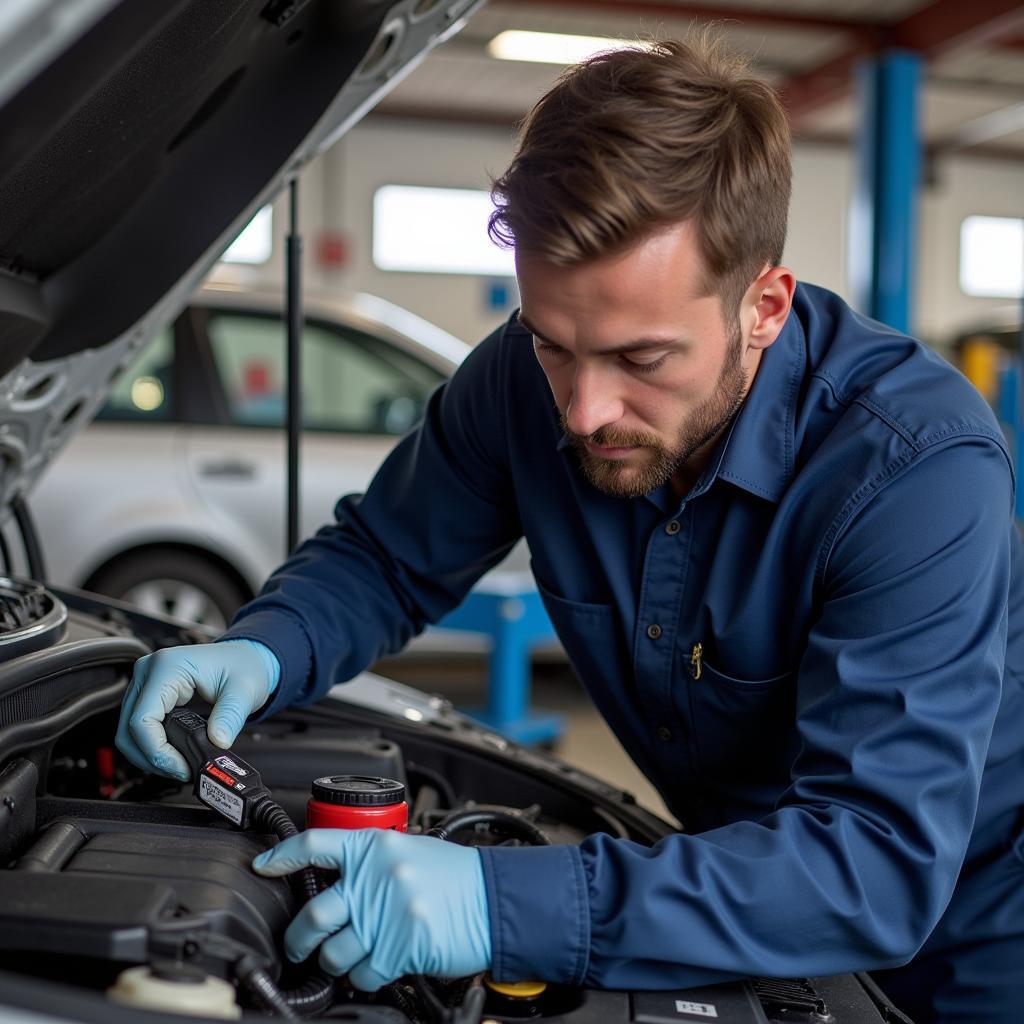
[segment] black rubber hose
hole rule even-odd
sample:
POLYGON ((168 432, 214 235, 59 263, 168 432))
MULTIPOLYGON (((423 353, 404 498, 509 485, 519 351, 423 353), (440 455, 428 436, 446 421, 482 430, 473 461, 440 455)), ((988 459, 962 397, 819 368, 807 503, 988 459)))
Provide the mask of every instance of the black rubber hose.
POLYGON ((43 832, 17 862, 15 869, 20 871, 57 873, 64 867, 87 840, 86 834, 70 822, 56 822, 43 832))
POLYGON ((289 1021, 300 1021, 299 1015, 289 1004, 284 995, 265 970, 247 961, 246 957, 236 966, 236 972, 240 981, 255 999, 265 1010, 278 1015, 289 1021))
MULTIPOLYGON (((260 983, 262 992, 269 991, 269 985, 281 1004, 288 1007, 292 1021, 299 1018, 295 1015, 312 1016, 322 1012, 332 1005, 334 997, 334 980, 315 969, 302 984, 292 989, 280 990, 267 975, 260 983)), ((257 805, 253 813, 253 825, 256 829, 273 833, 280 841, 298 834, 298 830, 289 816, 279 804, 268 799, 257 805)), ((315 897, 323 888, 314 868, 308 867, 299 872, 304 896, 307 901, 315 897)))
POLYGON ((479 1024, 482 1017, 486 995, 482 985, 474 984, 467 993, 460 1007, 455 1010, 451 1016, 451 1024, 479 1024))
POLYGON ((449 1015, 447 1009, 433 990, 426 976, 422 975, 414 975, 411 979, 412 986, 420 1000, 426 1007, 431 1015, 434 1024, 445 1024, 449 1015))
MULTIPOLYGON (((288 815, 280 805, 269 799, 259 804, 254 810, 253 825, 259 830, 273 832, 281 841, 298 834, 298 830, 288 815)), ((313 868, 307 867, 299 871, 303 892, 307 901, 315 897, 323 888, 313 868)))
POLYGON ((448 807, 453 807, 457 802, 457 796, 450 782, 442 773, 415 762, 407 761, 406 766, 406 774, 412 776, 419 776, 429 781, 438 791, 446 801, 448 807))
POLYGON ((540 846, 551 845, 550 839, 538 828, 526 819, 504 812, 492 810, 469 810, 455 813, 444 819, 424 834, 445 840, 455 833, 482 824, 486 825, 496 832, 510 837, 522 839, 532 845, 540 846))
POLYGON ((265 970, 244 958, 236 968, 236 976, 263 1008, 290 1021, 297 1021, 304 1017, 318 1015, 331 1006, 334 1000, 334 979, 317 970, 313 970, 306 981, 292 989, 282 990, 265 970))
POLYGON ((412 996, 406 992, 402 982, 396 981, 385 987, 382 991, 386 999, 390 999, 394 1006, 408 1018, 413 1021, 421 1019, 422 1008, 412 996))
POLYGON ((334 1003, 334 979, 315 970, 303 984, 289 990, 282 990, 281 994, 288 1005, 301 1016, 314 1016, 324 1011, 334 1003))

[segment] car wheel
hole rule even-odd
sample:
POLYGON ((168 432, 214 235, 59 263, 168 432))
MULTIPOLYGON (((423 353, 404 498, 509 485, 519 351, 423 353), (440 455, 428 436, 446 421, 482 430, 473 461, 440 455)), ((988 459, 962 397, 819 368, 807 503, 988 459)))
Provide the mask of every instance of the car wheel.
POLYGON ((199 556, 188 552, 163 550, 125 556, 100 571, 89 584, 92 590, 130 603, 151 614, 166 615, 219 629, 225 628, 236 609, 248 599, 239 586, 221 569, 199 556))

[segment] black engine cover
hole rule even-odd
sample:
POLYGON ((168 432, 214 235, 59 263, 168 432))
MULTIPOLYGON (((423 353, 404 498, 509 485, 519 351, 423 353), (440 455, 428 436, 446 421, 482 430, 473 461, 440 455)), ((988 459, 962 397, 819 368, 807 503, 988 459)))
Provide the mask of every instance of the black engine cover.
POLYGON ((201 950, 206 933, 231 938, 264 958, 276 976, 279 966, 276 941, 299 907, 286 880, 264 879, 251 872, 251 858, 272 844, 272 838, 224 829, 212 821, 205 826, 64 816, 53 822, 23 859, 22 868, 0 873, 0 947, 27 953, 35 951, 122 963, 143 963, 155 947, 165 946, 192 921, 200 948, 195 954, 210 969, 216 969, 201 950), (77 848, 63 864, 58 854, 48 863, 32 851, 45 849, 47 834, 68 837, 77 848))

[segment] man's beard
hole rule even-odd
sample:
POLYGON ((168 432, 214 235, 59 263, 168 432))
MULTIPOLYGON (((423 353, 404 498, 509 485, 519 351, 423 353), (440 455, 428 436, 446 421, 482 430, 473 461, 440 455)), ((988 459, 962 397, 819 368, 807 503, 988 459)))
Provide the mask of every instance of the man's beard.
POLYGON ((721 433, 735 415, 747 390, 748 376, 741 364, 742 338, 738 325, 731 339, 717 385, 711 396, 688 414, 679 428, 674 444, 666 446, 651 434, 604 427, 587 436, 575 434, 568 428, 564 414, 560 416, 562 429, 573 445, 585 476, 594 487, 614 497, 634 498, 647 494, 668 482, 677 472, 683 469, 693 456, 721 433), (586 442, 607 447, 634 447, 640 449, 624 460, 604 459, 587 449, 586 442), (637 459, 645 460, 639 465, 635 464, 637 459))

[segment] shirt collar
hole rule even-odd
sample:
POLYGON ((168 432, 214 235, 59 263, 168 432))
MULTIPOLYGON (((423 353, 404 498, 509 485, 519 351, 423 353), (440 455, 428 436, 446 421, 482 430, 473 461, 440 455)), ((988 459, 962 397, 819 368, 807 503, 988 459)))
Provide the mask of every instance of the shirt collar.
MULTIPOLYGON (((794 470, 794 427, 797 397, 805 363, 803 330, 796 312, 792 310, 776 341, 765 350, 753 382, 740 410, 716 448, 709 464, 687 496, 687 500, 700 496, 718 477, 775 503, 780 499, 792 478, 794 470)), ((645 496, 664 511, 668 506, 667 490, 660 489, 645 496)), ((563 432, 557 445, 559 451, 567 454, 573 452, 569 438, 563 432)))
POLYGON ((797 397, 805 369, 805 344, 802 326, 795 310, 791 310, 787 320, 775 342, 765 350, 751 387, 728 435, 718 472, 720 478, 773 502, 778 502, 794 475, 794 440, 797 397))

